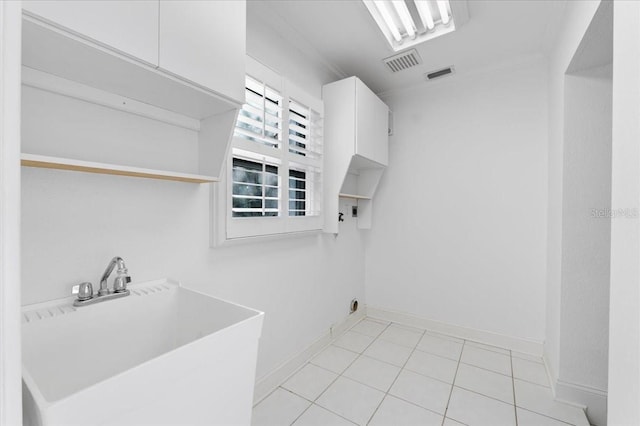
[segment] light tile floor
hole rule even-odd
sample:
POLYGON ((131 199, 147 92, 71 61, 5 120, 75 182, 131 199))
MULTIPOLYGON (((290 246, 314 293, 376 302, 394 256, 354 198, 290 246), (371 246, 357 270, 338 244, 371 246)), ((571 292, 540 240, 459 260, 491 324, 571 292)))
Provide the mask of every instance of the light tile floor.
POLYGON ((583 410, 553 400, 542 360, 532 356, 397 324, 366 318, 342 335, 254 407, 252 426, 283 426, 296 425, 338 426, 347 425, 396 426, 430 425, 445 426, 474 425, 501 426, 589 426, 583 410))

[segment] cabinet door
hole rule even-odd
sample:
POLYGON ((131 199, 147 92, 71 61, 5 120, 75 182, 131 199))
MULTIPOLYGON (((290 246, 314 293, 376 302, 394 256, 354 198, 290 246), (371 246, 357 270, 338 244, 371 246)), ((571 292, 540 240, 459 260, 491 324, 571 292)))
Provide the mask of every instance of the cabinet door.
POLYGON ((242 0, 195 1, 187 0, 163 0, 160 4, 160 48, 159 63, 161 69, 228 97, 240 103, 244 102, 246 3, 242 0))
POLYGON ((64 0, 46 0, 40 1, 25 0, 22 5, 24 10, 56 25, 146 62, 154 66, 158 65, 158 22, 159 0, 152 1, 142 0, 100 0, 86 1, 64 0))
POLYGON ((388 162, 388 107, 363 83, 358 79, 356 79, 356 140, 355 152, 359 155, 386 166, 388 162))

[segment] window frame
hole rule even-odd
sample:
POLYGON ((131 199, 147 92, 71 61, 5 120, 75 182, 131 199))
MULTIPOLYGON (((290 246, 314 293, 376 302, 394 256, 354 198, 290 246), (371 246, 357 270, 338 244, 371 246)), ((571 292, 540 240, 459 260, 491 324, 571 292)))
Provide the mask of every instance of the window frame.
POLYGON ((219 218, 216 225, 212 227, 212 241, 214 246, 229 241, 254 237, 282 235, 321 230, 323 225, 322 197, 322 183, 323 161, 321 148, 318 155, 306 156, 290 153, 289 136, 289 100, 304 106, 318 116, 313 125, 320 126, 319 141, 312 135, 309 142, 318 143, 322 148, 323 104, 322 100, 307 93, 271 69, 247 56, 247 76, 268 86, 282 95, 282 128, 279 148, 275 148, 235 136, 235 122, 223 175, 223 181, 213 186, 214 219, 219 218), (250 161, 271 163, 278 167, 279 216, 240 217, 233 217, 232 211, 233 199, 233 158, 242 158, 250 161), (302 216, 290 216, 289 207, 289 170, 303 170, 307 176, 305 206, 309 213, 302 216))

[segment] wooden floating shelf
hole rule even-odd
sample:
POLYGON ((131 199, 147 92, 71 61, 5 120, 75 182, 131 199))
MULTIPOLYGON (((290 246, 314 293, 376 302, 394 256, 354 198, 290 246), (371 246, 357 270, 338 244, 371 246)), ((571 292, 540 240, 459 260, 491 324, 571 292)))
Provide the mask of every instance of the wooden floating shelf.
POLYGON ((151 169, 85 161, 65 158, 36 155, 23 153, 21 156, 21 166, 66 170, 93 173, 125 176, 166 180, 194 183, 204 183, 217 182, 216 178, 210 176, 151 169))
POLYGON ((339 193, 339 197, 344 198, 358 199, 367 200, 371 200, 371 197, 369 196, 365 196, 357 195, 353 194, 339 193))

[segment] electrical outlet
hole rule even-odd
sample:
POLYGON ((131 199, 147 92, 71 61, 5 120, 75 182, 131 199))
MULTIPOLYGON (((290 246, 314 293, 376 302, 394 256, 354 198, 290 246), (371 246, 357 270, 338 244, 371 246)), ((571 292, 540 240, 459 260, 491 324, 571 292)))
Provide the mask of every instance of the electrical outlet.
POLYGON ((356 206, 352 206, 351 209, 352 213, 352 217, 356 218, 358 215, 358 207, 356 206))

